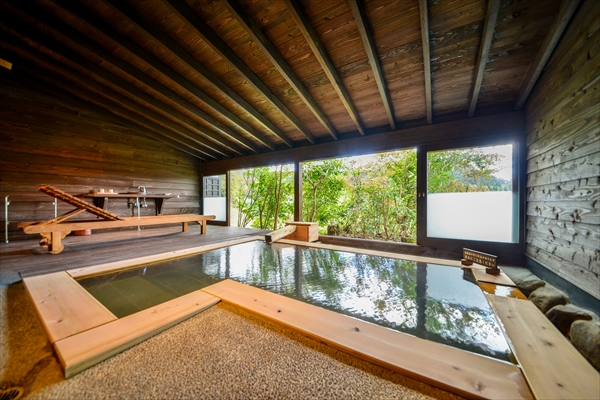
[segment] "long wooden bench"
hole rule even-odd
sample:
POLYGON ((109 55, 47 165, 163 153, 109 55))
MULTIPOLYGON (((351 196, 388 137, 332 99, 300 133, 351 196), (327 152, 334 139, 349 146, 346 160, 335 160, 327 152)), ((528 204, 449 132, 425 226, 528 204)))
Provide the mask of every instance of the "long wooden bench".
POLYGON ((75 206, 75 209, 47 221, 37 222, 23 222, 18 224, 18 228, 29 234, 41 234, 40 246, 47 247, 51 254, 58 254, 65 248, 61 240, 72 231, 92 229, 101 229, 181 223, 183 232, 187 232, 189 222, 198 222, 201 226, 201 234, 205 234, 208 220, 215 219, 214 215, 205 215, 187 214, 140 217, 122 218, 49 185, 43 185, 39 190, 71 205, 75 206), (86 211, 91 213, 102 219, 90 220, 67 221, 67 219, 86 211))

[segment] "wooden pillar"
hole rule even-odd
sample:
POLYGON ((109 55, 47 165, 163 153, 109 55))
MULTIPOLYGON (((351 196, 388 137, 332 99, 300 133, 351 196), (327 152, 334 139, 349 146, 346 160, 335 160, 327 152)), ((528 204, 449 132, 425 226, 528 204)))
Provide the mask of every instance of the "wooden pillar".
POLYGON ((302 221, 302 163, 296 160, 294 163, 294 221, 302 221))
POLYGON ((226 226, 230 226, 230 204, 231 200, 230 195, 230 187, 231 181, 230 176, 230 172, 229 170, 225 173, 226 185, 226 190, 225 188, 226 196, 226 226))
POLYGON ((417 149, 417 183, 416 187, 417 193, 417 244, 422 245, 426 240, 427 234, 426 230, 427 226, 427 213, 426 215, 427 207, 427 149, 423 146, 419 146, 417 149))

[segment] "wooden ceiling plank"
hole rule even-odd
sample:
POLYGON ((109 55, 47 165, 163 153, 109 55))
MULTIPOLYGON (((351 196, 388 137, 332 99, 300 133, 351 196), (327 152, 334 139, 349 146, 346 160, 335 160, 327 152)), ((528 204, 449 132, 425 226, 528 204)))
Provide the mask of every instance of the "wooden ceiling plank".
POLYGON ((419 5, 421 26, 421 30, 423 53, 424 74, 425 86, 426 109, 427 117, 427 123, 432 125, 432 95, 431 72, 430 38, 429 37, 429 21, 427 0, 419 0, 419 5))
MULTIPOLYGON (((173 120, 184 124, 199 134, 215 142, 209 146, 214 150, 228 157, 231 155, 221 150, 220 146, 227 148, 239 154, 245 153, 240 148, 224 140, 225 139, 207 129, 197 122, 174 110, 142 90, 94 63, 62 44, 50 39, 45 35, 35 33, 29 31, 28 36, 51 51, 58 53, 92 73, 100 77, 107 82, 126 91, 136 98, 160 110, 173 118, 173 120)), ((80 38, 81 35, 65 24, 52 18, 50 24, 45 20, 50 19, 47 15, 41 15, 38 12, 36 17, 28 15, 29 22, 34 20, 50 29, 54 30, 71 39, 75 36, 80 38), (64 30, 57 30, 56 26, 64 27, 64 30)), ((84 47, 89 46, 93 48, 99 47, 94 43, 87 40, 82 40, 82 42, 73 41, 84 47)), ((9 10, 20 12, 13 8, 9 10)), ((96 49, 101 53, 104 52, 100 49, 96 49)))
POLYGON ((487 12, 484 25, 484 30, 477 62, 475 83, 472 90, 468 114, 469 118, 473 117, 479 96, 488 59, 500 6, 501 0, 489 0, 487 12))
MULTIPOLYGON (((88 49, 107 62, 118 68, 129 75, 200 118, 220 132, 255 152, 260 152, 259 148, 246 138, 235 132, 208 114, 201 110, 161 84, 123 60, 88 38, 55 17, 50 17, 47 25, 67 36, 76 43, 88 49)), ((89 13, 86 13, 84 8, 79 5, 77 13, 62 4, 60 4, 60 7, 93 27, 95 25, 86 18, 92 18, 95 22, 100 23, 96 17, 89 13), (84 13, 83 18, 79 12, 84 13)), ((106 36, 110 38, 111 33, 122 36, 103 23, 99 30, 106 36)), ((180 120, 192 125, 196 129, 205 131, 207 129, 191 119, 186 117, 180 120)), ((224 142, 222 138, 213 134, 212 139, 224 142)), ((71 7, 75 7, 76 3, 70 3, 71 7)), ((118 40, 115 41, 120 44, 118 40)))
POLYGON ((237 0, 225 0, 224 4, 231 14, 243 28, 292 87, 329 133, 335 140, 338 140, 337 131, 303 84, 298 78, 274 45, 254 22, 245 12, 237 0))
POLYGON ((563 0, 557 13, 542 43, 534 60, 531 64, 523 81, 519 90, 515 104, 515 110, 521 110, 530 94, 563 33, 576 10, 579 4, 580 0, 563 0))
MULTIPOLYGON (((166 65, 157 58, 148 52, 132 40, 120 33, 103 20, 95 15, 82 5, 78 3, 69 2, 69 6, 64 5, 64 1, 58 0, 62 8, 69 11, 73 14, 78 16, 89 24, 93 26, 111 40, 117 43, 180 86, 217 112, 244 130, 256 139, 272 150, 275 150, 273 143, 240 118, 195 86, 182 76, 166 65)), ((238 135, 235 139, 256 152, 259 150, 249 141, 238 135)), ((211 116, 205 113, 201 111, 198 115, 210 124, 214 124, 216 120, 211 116)))
POLYGON ((395 124, 393 105, 389 93, 386 82, 373 39, 366 16, 361 5, 357 4, 359 0, 348 0, 361 38, 374 75, 390 125, 391 130, 396 130, 396 122, 395 124))
MULTIPOLYGON (((137 108, 139 112, 151 119, 158 121, 180 135, 207 148, 208 149, 204 152, 214 158, 220 158, 219 154, 229 157, 233 154, 221 149, 212 142, 208 141, 204 137, 194 134, 190 135, 182 132, 184 128, 159 114, 152 111, 147 107, 140 105, 121 95, 123 98, 127 99, 127 103, 122 104, 137 108)), ((67 58, 72 62, 76 63, 78 57, 75 53, 67 51, 65 56, 64 52, 56 51, 51 44, 48 48, 48 38, 43 35, 37 35, 32 32, 17 31, 4 24, 0 24, 0 29, 26 43, 30 46, 35 47, 38 52, 56 54, 67 58)), ((34 55, 30 53, 30 57, 37 61, 41 66, 45 66, 49 68, 54 61, 48 58, 47 60, 39 59, 34 55)), ((14 51, 21 55, 28 51, 22 48, 18 48, 14 51)), ((111 90, 103 86, 102 93, 110 91, 111 90)), ((95 68, 101 70, 97 72, 106 71, 94 64, 95 68)), ((88 69, 89 73, 99 76, 95 72, 88 69)), ((4 43, 0 42, 0 44, 9 45, 4 43)))
POLYGON ((234 102, 241 108, 267 128, 270 132, 284 141, 289 147, 293 147, 293 143, 283 132, 251 105, 238 94, 230 88, 220 79, 168 36, 145 19, 135 11, 135 9, 125 2, 118 0, 105 0, 140 28, 145 31, 180 60, 187 65, 226 96, 234 102))
MULTIPOLYGON (((174 11, 178 13, 180 18, 185 21, 198 32, 199 36, 223 59, 225 60, 271 103, 282 112, 291 123, 313 144, 317 141, 312 134, 302 123, 273 93, 229 47, 208 27, 204 21, 197 17, 193 10, 190 9, 184 0, 167 0, 174 11)), ((293 142, 286 136, 280 137, 288 146, 293 147, 293 142)))
POLYGON ((19 63, 19 69, 45 82, 88 102, 92 103, 112 113, 116 121, 128 129, 132 129, 147 136, 193 156, 203 161, 208 161, 212 159, 221 159, 215 155, 206 154, 197 144, 185 138, 176 135, 166 129, 128 113, 124 112, 118 105, 105 99, 85 89, 83 85, 73 83, 46 68, 36 66, 30 61, 26 61, 17 55, 13 55, 13 59, 19 63))
POLYGON ((317 34, 301 6, 296 0, 284 0, 286 6, 311 49, 324 71, 345 107, 361 135, 365 136, 365 130, 359 115, 331 60, 317 34))

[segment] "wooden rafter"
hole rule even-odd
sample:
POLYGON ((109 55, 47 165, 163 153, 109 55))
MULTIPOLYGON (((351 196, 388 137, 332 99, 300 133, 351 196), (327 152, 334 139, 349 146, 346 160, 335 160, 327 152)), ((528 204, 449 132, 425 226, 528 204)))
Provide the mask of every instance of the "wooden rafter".
MULTIPOLYGON (((28 30, 29 37, 52 52, 59 54, 92 74, 96 75, 106 82, 127 92, 137 99, 161 111, 183 126, 196 133, 199 138, 205 137, 212 140, 204 144, 224 155, 230 157, 230 153, 223 151, 221 147, 227 148, 239 154, 244 154, 243 150, 232 143, 225 141, 224 138, 212 132, 197 122, 174 110, 147 93, 87 59, 69 48, 45 35, 28 30)), ((27 16, 27 22, 35 25, 47 31, 51 30, 56 32, 63 38, 62 42, 72 41, 80 46, 90 46, 92 51, 101 56, 104 60, 109 59, 115 62, 118 67, 128 68, 126 62, 116 60, 105 50, 92 42, 88 41, 71 28, 46 14, 40 16, 38 12, 37 18, 27 16), (52 28, 46 25, 51 18, 52 28), (54 29, 60 25, 60 30, 54 29), (74 40, 73 38, 81 39, 81 41, 74 40)))
POLYGON ((521 110, 551 55, 579 4, 579 0, 563 0, 559 10, 552 23, 543 41, 533 62, 530 66, 520 88, 515 105, 515 110, 521 110))
MULTIPOLYGON (((213 99, 182 76, 156 58, 136 43, 127 37, 121 34, 101 19, 92 13, 79 3, 70 2, 68 7, 63 5, 64 1, 60 0, 62 8, 74 14, 87 23, 95 27, 111 40, 120 45, 193 95, 199 100, 226 118, 272 150, 276 149, 270 140, 253 128, 248 124, 213 99)), ((199 110, 194 113, 204 120, 209 124, 215 126, 220 130, 226 129, 229 133, 230 130, 205 112, 199 110)), ((255 152, 259 150, 252 142, 232 131, 232 138, 255 152)))
POLYGON ((431 73, 431 58, 430 51, 429 28, 429 24, 427 0, 419 0, 420 17, 421 25, 421 30, 423 53, 424 74, 425 86, 426 109, 427 117, 427 123, 432 124, 432 96, 431 73))
MULTIPOLYGON (((51 70, 75 81, 85 87, 83 82, 74 78, 81 75, 69 69, 61 59, 68 59, 70 63, 84 69, 90 74, 99 77, 105 76, 109 79, 113 78, 117 81, 112 85, 125 84, 100 67, 59 44, 55 43, 46 36, 30 30, 22 30, 18 33, 10 27, 11 21, 7 24, 0 25, 5 32, 12 35, 38 52, 34 52, 21 46, 12 46, 6 42, 4 47, 18 54, 27 55, 30 59, 43 68, 51 70), (58 61, 51 60, 47 57, 42 57, 40 52, 51 56, 58 61), (56 65, 62 62, 61 66, 56 65)), ((167 129, 201 146, 201 151, 215 160, 223 157, 232 157, 231 153, 223 150, 218 146, 200 136, 190 132, 161 115, 128 99, 120 103, 142 116, 153 121, 167 129)), ((106 86, 96 83, 97 92, 102 93, 106 90, 106 86)))
MULTIPOLYGON (((114 66, 176 104, 204 121, 218 131, 255 152, 259 152, 259 148, 250 141, 187 101, 173 91, 159 83, 120 58, 113 55, 112 53, 61 21, 45 13, 37 16, 43 22, 71 40, 78 45, 90 50, 106 62, 114 66)), ((196 130, 218 143, 230 148, 238 154, 245 152, 240 148, 224 141, 222 137, 214 133, 199 123, 179 113, 176 119, 196 130)), ((173 111, 162 102, 158 102, 161 108, 165 107, 167 112, 175 117, 177 113, 173 111)), ((113 36, 123 37, 109 27, 103 26, 102 29, 109 29, 107 36, 113 32, 113 36)), ((72 15, 78 15, 69 10, 72 15)), ((133 89, 132 85, 128 86, 133 89)), ((156 64, 151 66, 156 67, 156 64)))
MULTIPOLYGON (((23 69, 40 79, 56 86, 81 98, 106 109, 121 117, 147 129, 168 140, 179 144, 179 148, 187 153, 204 160, 219 159, 222 157, 209 147, 210 142, 202 143, 192 136, 183 132, 183 128, 171 123, 170 129, 162 126, 169 126, 170 121, 159 115, 147 110, 121 95, 80 74, 76 71, 33 50, 14 43, 6 38, 0 45, 7 50, 19 55, 24 58, 21 62, 23 69), (168 122, 161 124, 161 118, 168 122), (139 110, 146 113, 141 114, 139 110)), ((19 60, 19 56, 13 56, 19 60)))
POLYGON ((472 89, 468 114, 468 118, 473 117, 479 96, 491 46, 501 1, 502 0, 489 0, 487 12, 484 26, 484 30, 479 53, 476 68, 476 76, 474 85, 472 89))
POLYGON ((264 34, 256 24, 247 15, 237 0, 225 0, 224 4, 232 15, 259 47, 281 74, 288 82, 321 123, 335 140, 338 139, 336 130, 314 99, 307 90, 269 39, 264 34))
MULTIPOLYGON (((288 120, 305 136, 307 140, 314 144, 316 139, 308 129, 302 123, 275 95, 229 47, 224 43, 222 39, 211 30, 204 21, 197 17, 194 13, 183 0, 169 0, 168 2, 179 15, 180 18, 185 21, 196 30, 198 34, 218 55, 229 63, 240 74, 258 91, 285 115, 288 120)), ((290 145, 290 139, 284 136, 280 138, 290 145)))
POLYGON ((358 3, 359 0, 348 0, 360 35, 375 78, 380 95, 392 130, 396 130, 396 125, 394 117, 393 105, 390 98, 385 78, 379 60, 373 39, 369 29, 369 25, 365 14, 362 7, 358 3))
POLYGON ((185 137, 179 136, 164 128, 140 117, 135 114, 126 112, 119 105, 89 91, 80 85, 74 85, 66 79, 47 70, 20 62, 21 69, 42 81, 55 86, 64 91, 72 94, 84 100, 96 105, 113 113, 116 121, 127 129, 133 130, 137 133, 159 141, 204 161, 208 161, 214 158, 210 156, 207 156, 201 148, 195 143, 185 137))
POLYGON ((125 2, 117 0, 107 0, 112 6, 128 18, 136 25, 159 43, 166 49, 187 65, 222 93, 230 99, 251 116, 261 123, 271 132, 283 140, 289 147, 293 147, 293 142, 278 128, 238 94, 230 88, 220 79, 179 45, 164 33, 138 14, 135 9, 125 2))
POLYGON ((301 6, 294 0, 284 0, 287 9, 291 14, 296 23, 328 78, 357 128, 361 135, 365 135, 365 130, 359 115, 331 60, 313 27, 301 6))

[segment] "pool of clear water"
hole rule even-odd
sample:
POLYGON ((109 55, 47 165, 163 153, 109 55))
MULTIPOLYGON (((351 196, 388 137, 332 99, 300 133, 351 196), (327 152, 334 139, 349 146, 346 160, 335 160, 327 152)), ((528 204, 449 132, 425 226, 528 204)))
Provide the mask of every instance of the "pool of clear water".
POLYGON ((79 283, 119 318, 159 304, 226 279, 231 279, 393 329, 462 349, 505 360, 511 360, 509 347, 490 307, 480 288, 460 268, 412 261, 275 243, 270 246, 259 240, 190 256, 168 260, 118 272, 81 279, 79 283))

